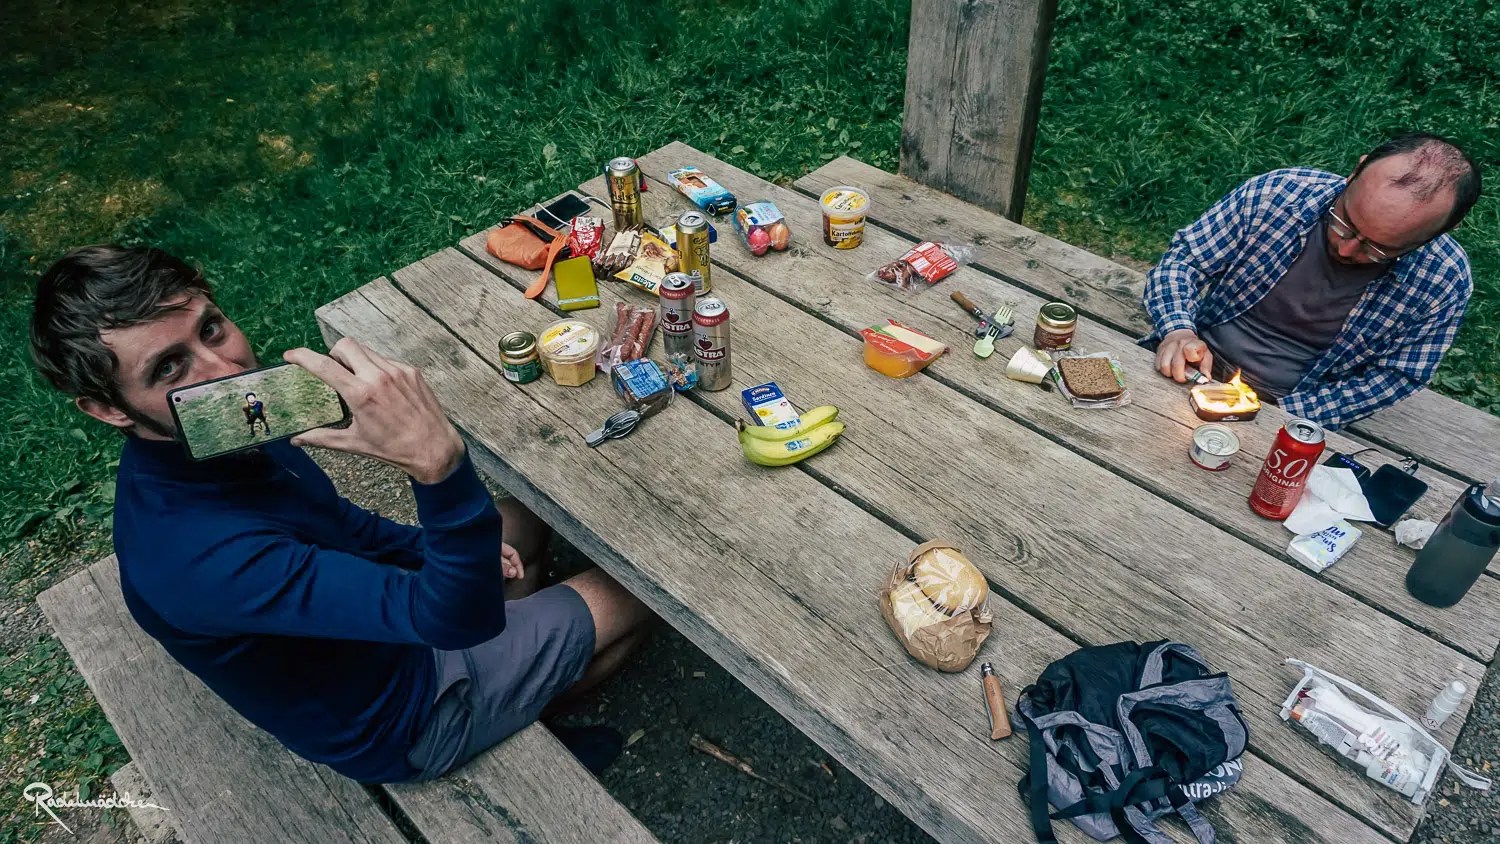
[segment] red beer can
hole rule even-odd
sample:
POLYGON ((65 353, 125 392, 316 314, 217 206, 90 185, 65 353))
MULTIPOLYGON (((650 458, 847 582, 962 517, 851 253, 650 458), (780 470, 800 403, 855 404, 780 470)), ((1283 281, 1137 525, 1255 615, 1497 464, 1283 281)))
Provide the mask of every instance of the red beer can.
POLYGON ((1309 420, 1291 418, 1282 426, 1265 460, 1249 499, 1250 506, 1258 514, 1268 519, 1283 520, 1289 516, 1302 496, 1308 475, 1325 447, 1325 432, 1321 426, 1309 420))

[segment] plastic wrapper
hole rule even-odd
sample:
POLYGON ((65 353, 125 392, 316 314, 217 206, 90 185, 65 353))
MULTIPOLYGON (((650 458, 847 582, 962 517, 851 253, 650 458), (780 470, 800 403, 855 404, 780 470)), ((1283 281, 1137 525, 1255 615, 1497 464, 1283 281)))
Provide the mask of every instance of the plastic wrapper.
POLYGON ((987 606, 988 588, 982 575, 953 543, 939 540, 922 544, 914 549, 905 561, 896 565, 878 592, 882 612, 891 630, 912 657, 927 666, 946 672, 960 672, 970 665, 992 628, 992 616, 987 606))
POLYGON ((1462 783, 1480 790, 1489 790, 1490 780, 1453 762, 1446 748, 1419 724, 1392 705, 1350 681, 1299 660, 1290 659, 1285 662, 1303 670, 1303 677, 1285 700, 1280 712, 1281 718, 1328 749, 1345 764, 1403 795, 1416 805, 1424 804, 1446 765, 1462 783))
POLYGON ((577 216, 570 223, 567 245, 571 257, 586 257, 593 261, 602 250, 605 227, 603 218, 591 216, 577 216))
POLYGON ((599 371, 609 375, 616 366, 623 362, 643 358, 649 346, 656 326, 656 313, 654 309, 617 302, 614 326, 605 345, 600 349, 596 364, 599 371))
POLYGON ((898 258, 868 274, 867 279, 907 290, 916 289, 924 283, 929 287, 956 271, 958 267, 972 263, 976 254, 976 248, 968 244, 953 244, 930 242, 923 242, 916 245, 898 258))
POLYGON ((686 393, 697 387, 699 379, 696 356, 689 353, 668 354, 664 367, 669 382, 676 392, 686 393))
POLYGON ((873 326, 859 331, 865 342, 864 359, 867 366, 889 377, 900 378, 910 377, 923 369, 948 350, 946 345, 926 335, 909 328, 889 318, 887 324, 873 326))
POLYGON ((661 238, 650 231, 642 231, 639 249, 627 267, 615 273, 614 277, 653 296, 659 295, 660 286, 665 275, 678 270, 678 254, 661 238))
POLYGON ((1071 357, 1094 358, 1102 358, 1108 360, 1115 375, 1121 391, 1118 395, 1104 399, 1087 399, 1076 396, 1069 391, 1064 380, 1056 366, 1048 373, 1048 377, 1052 380, 1059 392, 1068 399, 1075 409, 1103 409, 1121 407, 1131 404, 1131 397, 1126 385, 1123 369, 1119 361, 1109 353, 1096 353, 1088 355, 1075 355, 1071 357))
POLYGON ((643 418, 653 415, 666 407, 673 396, 673 390, 661 368, 651 360, 641 358, 622 362, 614 367, 611 376, 615 389, 627 408, 639 412, 643 418))
POLYGON ((687 166, 667 173, 666 178, 671 185, 691 201, 701 210, 717 215, 725 214, 735 209, 736 199, 732 193, 694 166, 687 166))
POLYGON ((742 206, 736 211, 734 219, 737 229, 750 252, 757 257, 765 255, 769 250, 784 251, 789 247, 791 233, 783 215, 774 203, 769 201, 757 201, 742 206))
POLYGON ((631 229, 615 233, 608 246, 591 259, 596 279, 604 280, 625 269, 634 261, 640 249, 642 231, 638 229, 631 229))

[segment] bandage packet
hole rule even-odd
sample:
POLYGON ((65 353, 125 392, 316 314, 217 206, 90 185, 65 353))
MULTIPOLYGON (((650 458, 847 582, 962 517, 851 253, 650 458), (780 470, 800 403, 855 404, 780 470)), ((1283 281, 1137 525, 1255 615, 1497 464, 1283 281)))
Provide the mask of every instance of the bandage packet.
POLYGON ((1340 520, 1316 533, 1299 536, 1293 539, 1287 550, 1290 555, 1315 572, 1321 572, 1337 562, 1352 547, 1363 533, 1345 520, 1340 520))

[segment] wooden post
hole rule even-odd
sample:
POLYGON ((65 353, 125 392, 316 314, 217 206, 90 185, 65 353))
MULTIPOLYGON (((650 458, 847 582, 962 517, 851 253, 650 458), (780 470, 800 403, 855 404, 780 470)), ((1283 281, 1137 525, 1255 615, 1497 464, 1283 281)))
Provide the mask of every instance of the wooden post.
POLYGON ((1057 0, 913 0, 901 152, 901 171, 910 178, 995 211, 1017 222, 1021 219, 1057 0))

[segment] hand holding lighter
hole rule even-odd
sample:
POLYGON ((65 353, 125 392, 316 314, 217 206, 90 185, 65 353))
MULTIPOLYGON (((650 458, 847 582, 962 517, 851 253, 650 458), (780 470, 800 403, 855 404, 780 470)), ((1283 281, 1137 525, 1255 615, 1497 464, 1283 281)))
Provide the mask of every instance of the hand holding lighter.
POLYGON ((992 741, 1009 737, 1012 733, 1012 728, 1010 723, 1000 682, 990 663, 986 662, 980 666, 983 690, 990 720, 992 741))

